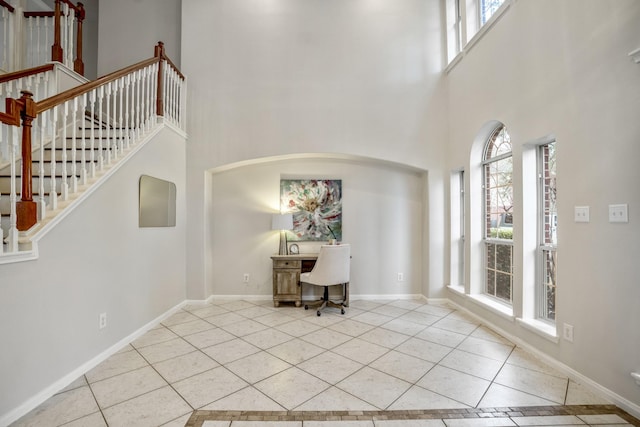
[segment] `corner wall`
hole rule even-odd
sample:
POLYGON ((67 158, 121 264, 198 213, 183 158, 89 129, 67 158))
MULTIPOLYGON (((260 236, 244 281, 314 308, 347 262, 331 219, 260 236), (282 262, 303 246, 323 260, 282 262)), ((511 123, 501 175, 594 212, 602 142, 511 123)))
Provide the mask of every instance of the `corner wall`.
MULTIPOLYGON (((640 3, 634 0, 515 0, 500 19, 448 74, 447 79, 450 92, 448 166, 451 170, 464 166, 469 171, 471 145, 483 124, 496 119, 506 124, 514 146, 515 226, 514 243, 522 242, 522 199, 531 195, 521 193, 523 145, 552 134, 557 138, 558 232, 558 261, 557 322, 561 334, 563 322, 574 326, 574 343, 563 340, 556 344, 453 293, 449 295, 451 299, 617 394, 637 408, 640 404, 640 389, 629 374, 640 371, 640 292, 637 256, 640 252, 640 169, 637 164, 640 157, 640 66, 628 58, 628 53, 640 47, 640 3), (629 224, 608 223, 608 204, 626 203, 629 207, 629 224), (574 223, 573 206, 591 206, 590 223, 574 223)), ((522 250, 516 250, 516 287, 521 286, 522 250)), ((513 308, 517 316, 523 315, 520 302, 516 301, 513 308)), ((467 260, 474 255, 467 247, 467 260)))

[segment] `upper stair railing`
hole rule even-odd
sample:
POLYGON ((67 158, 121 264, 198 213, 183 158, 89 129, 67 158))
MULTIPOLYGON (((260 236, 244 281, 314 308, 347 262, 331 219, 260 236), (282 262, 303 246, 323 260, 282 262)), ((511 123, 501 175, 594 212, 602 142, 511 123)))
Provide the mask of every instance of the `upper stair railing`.
POLYGON ((9 198, 7 220, 3 221, 4 247, 0 244, 0 263, 2 255, 30 249, 29 244, 24 242, 74 199, 127 154, 155 128, 162 122, 185 131, 185 113, 186 79, 165 54, 163 43, 159 42, 155 49, 153 57, 90 82, 37 102, 30 91, 23 90, 19 99, 6 98, 6 112, 0 112, 0 119, 6 140, 0 142, 7 145, 4 151, 8 153, 6 194, 0 198, 9 198))
POLYGON ((74 4, 71 0, 55 0, 55 6, 54 11, 24 11, 19 7, 15 7, 3 0, 0 0, 0 69, 6 72, 10 72, 41 65, 49 61, 54 61, 62 63, 79 74, 84 75, 84 66, 82 54, 83 40, 83 22, 85 18, 85 11, 83 3, 74 4))

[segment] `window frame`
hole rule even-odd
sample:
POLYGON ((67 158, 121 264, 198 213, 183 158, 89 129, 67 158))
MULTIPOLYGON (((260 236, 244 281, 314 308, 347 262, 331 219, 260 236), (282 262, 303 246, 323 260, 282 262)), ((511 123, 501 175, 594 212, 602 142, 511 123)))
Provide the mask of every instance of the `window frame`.
POLYGON ((466 241, 465 236, 466 209, 465 196, 465 169, 458 169, 451 172, 450 187, 450 243, 451 247, 450 254, 449 270, 450 278, 450 286, 463 290, 465 286, 466 259, 465 254, 466 241))
MULTIPOLYGON (((498 237, 491 237, 487 226, 491 221, 490 215, 488 218, 487 197, 487 168, 490 164, 510 158, 512 167, 511 174, 511 192, 513 197, 514 186, 513 183, 513 148, 507 128, 504 124, 500 123, 490 134, 485 143, 483 148, 481 165, 482 171, 482 244, 482 260, 483 280, 482 293, 488 297, 506 306, 513 307, 514 265, 514 253, 513 234, 511 239, 506 239, 498 237), (508 272, 501 271, 509 276, 510 281, 509 288, 509 300, 497 296, 497 281, 494 285, 494 294, 490 293, 488 288, 489 280, 489 270, 497 271, 497 255, 493 268, 490 268, 488 261, 490 245, 496 246, 496 252, 498 246, 509 246, 510 255, 510 264, 508 272), (509 137, 509 145, 510 151, 489 157, 491 146, 502 131, 509 137)), ((512 200, 512 207, 513 209, 514 200, 512 200)), ((494 274, 494 278, 498 276, 494 274)))
MULTIPOLYGON (((544 149, 554 144, 554 155, 556 148, 556 140, 552 139, 536 146, 537 200, 536 266, 535 291, 535 305, 534 310, 536 319, 551 325, 555 325, 556 313, 557 293, 557 229, 555 230, 556 236, 556 242, 548 242, 545 234, 546 230, 545 226, 547 213, 545 207, 546 200, 545 196, 547 188, 545 181, 547 178, 545 175, 546 170, 544 164, 544 149), (556 271, 553 273, 554 279, 554 306, 553 319, 549 315, 549 309, 547 301, 546 268, 546 253, 554 253, 555 267, 556 271)), ((557 224, 557 201, 554 202, 555 208, 555 220, 557 224)))
POLYGON ((489 7, 493 9, 489 15, 485 17, 486 13, 485 8, 485 2, 495 2, 496 0, 477 0, 478 2, 478 14, 479 14, 478 18, 479 28, 485 26, 504 4, 508 0, 497 0, 497 1, 501 2, 495 8, 489 7))

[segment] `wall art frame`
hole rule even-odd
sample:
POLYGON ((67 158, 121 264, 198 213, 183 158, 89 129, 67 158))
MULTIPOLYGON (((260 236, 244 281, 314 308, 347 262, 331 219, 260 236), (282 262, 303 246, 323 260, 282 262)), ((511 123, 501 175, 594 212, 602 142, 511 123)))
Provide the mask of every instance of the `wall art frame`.
POLYGON ((281 179, 280 184, 281 208, 282 213, 292 212, 294 228, 287 232, 289 241, 328 241, 334 239, 338 241, 342 241, 342 180, 338 179, 281 179))

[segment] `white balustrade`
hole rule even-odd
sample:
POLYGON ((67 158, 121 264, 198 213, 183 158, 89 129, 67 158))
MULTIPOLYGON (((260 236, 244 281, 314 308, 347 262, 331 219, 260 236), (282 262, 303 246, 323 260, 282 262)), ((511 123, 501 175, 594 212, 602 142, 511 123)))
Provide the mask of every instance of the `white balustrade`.
POLYGON ((0 43, 2 50, 0 53, 0 67, 3 71, 8 72, 14 69, 14 48, 15 44, 13 40, 15 32, 15 11, 13 12, 6 8, 2 7, 0 17, 0 43))
MULTIPOLYGON (((158 77, 158 61, 148 66, 86 92, 40 113, 32 123, 32 137, 34 158, 32 168, 34 172, 34 200, 37 204, 38 222, 58 212, 76 197, 71 196, 101 177, 103 172, 125 157, 126 153, 159 123, 156 112, 158 77)), ((0 205, 9 216, 2 219, 2 232, 5 244, 0 245, 0 264, 3 255, 20 251, 19 239, 24 237, 17 229, 16 206, 20 181, 19 173, 22 127, 0 124, 0 167, 10 172, 10 188, 2 188, 7 195, 3 196, 0 205)), ((164 119, 182 129, 184 82, 179 74, 168 65, 163 70, 164 119)), ((0 84, 0 98, 20 98, 20 90, 28 89, 34 92, 36 102, 48 96, 49 81, 54 81, 52 71, 0 84)))

